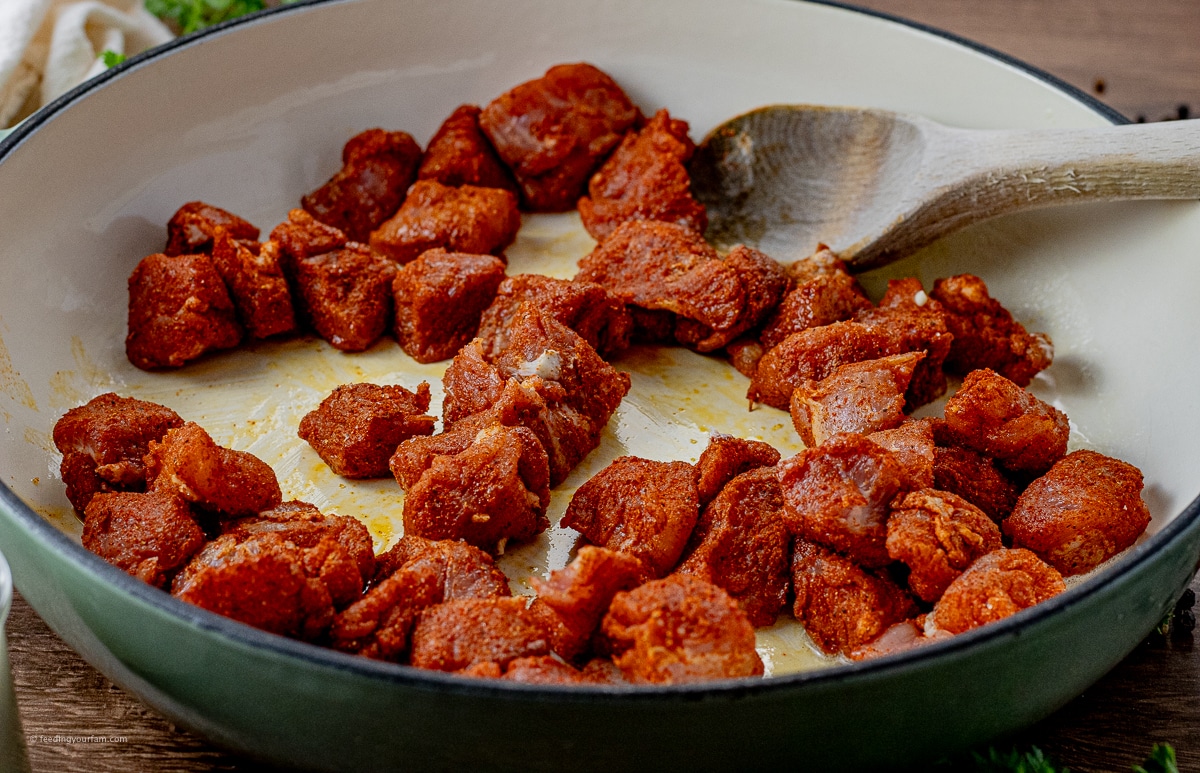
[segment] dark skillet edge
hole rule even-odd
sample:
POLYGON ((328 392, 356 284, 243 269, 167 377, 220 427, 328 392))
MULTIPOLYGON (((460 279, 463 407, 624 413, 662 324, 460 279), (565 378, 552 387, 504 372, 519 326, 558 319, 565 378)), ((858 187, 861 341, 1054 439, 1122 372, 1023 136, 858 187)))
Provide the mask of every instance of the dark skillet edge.
MULTIPOLYGON (((1009 618, 927 646, 883 658, 761 680, 732 680, 665 687, 605 686, 580 688, 576 687, 494 683, 371 660, 266 633, 180 601, 108 564, 51 525, 4 484, 0 489, 0 506, 14 514, 17 522, 59 554, 74 561, 101 582, 110 583, 156 611, 204 631, 216 633, 237 644, 300 659, 311 665, 351 672, 360 676, 421 689, 434 689, 469 695, 521 694, 526 697, 588 702, 609 699, 652 701, 675 696, 688 700, 757 696, 808 684, 835 683, 883 672, 894 672, 1016 633, 1085 600, 1106 585, 1116 582, 1151 560, 1170 543, 1180 538, 1200 521, 1200 495, 1159 532, 1131 550, 1118 563, 1059 596, 1009 618)), ((174 40, 133 57, 67 93, 29 117, 0 143, 0 162, 51 117, 113 79, 177 48, 193 45, 238 26, 258 23, 272 15, 294 12, 309 6, 343 3, 350 0, 302 0, 226 22, 174 40)), ((1018 69, 1064 93, 1114 123, 1129 123, 1127 118, 1077 88, 1005 54, 941 30, 887 14, 831 0, 801 0, 887 20, 943 38, 1018 69)))

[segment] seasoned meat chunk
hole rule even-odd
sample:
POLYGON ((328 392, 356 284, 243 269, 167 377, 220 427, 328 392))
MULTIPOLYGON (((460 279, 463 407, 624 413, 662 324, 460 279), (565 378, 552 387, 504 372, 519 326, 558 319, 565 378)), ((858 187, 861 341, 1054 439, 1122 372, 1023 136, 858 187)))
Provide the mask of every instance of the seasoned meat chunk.
POLYGON ((252 337, 262 338, 294 331, 296 324, 291 295, 280 263, 277 245, 265 250, 258 242, 235 239, 224 227, 217 227, 212 252, 213 263, 231 295, 237 311, 238 319, 252 337))
POLYGON ((845 434, 835 436, 819 447, 807 449, 779 464, 778 473, 784 497, 784 521, 791 533, 842 552, 865 567, 881 567, 891 562, 886 547, 887 522, 891 500, 905 489, 907 478, 904 469, 890 452, 860 435, 845 434))
POLYGON ((965 500, 953 494, 932 489, 922 489, 908 494, 895 505, 887 524, 887 549, 890 557, 909 566, 909 587, 916 596, 927 602, 934 602, 959 575, 980 556, 1002 547, 999 527, 983 512, 965 500))
POLYGON ((1028 548, 1065 576, 1084 573, 1134 544, 1150 522, 1151 516, 1141 496, 1143 477, 1137 467, 1092 451, 1078 450, 1058 461, 1046 474, 1032 482, 1020 496, 1011 514, 1003 523, 1004 533, 1012 538, 1014 547, 1028 548))
POLYGON ((551 656, 535 657, 519 658, 510 662, 500 679, 530 684, 592 684, 600 682, 581 671, 551 656))
POLYGON ((317 220, 340 230, 352 241, 366 242, 372 232, 396 212, 415 178, 417 167, 421 160, 421 149, 409 134, 374 128, 355 135, 344 145, 342 155, 343 167, 322 186, 303 197, 301 206, 317 220))
POLYGON ((760 360, 751 381, 747 396, 753 402, 763 403, 787 411, 790 407, 790 398, 795 388, 806 381, 819 381, 829 376, 841 365, 874 359, 891 354, 889 337, 880 330, 854 321, 845 321, 807 329, 790 335, 778 345, 766 352, 760 360))
POLYGON ((674 223, 703 234, 708 225, 705 207, 693 198, 686 165, 696 149, 688 134, 688 123, 673 118, 662 108, 640 130, 629 133, 588 182, 588 195, 579 200, 578 207, 585 228, 596 240, 603 240, 622 222, 629 220, 653 220, 674 223))
POLYGON ((391 262, 373 253, 366 245, 350 242, 340 249, 297 259, 294 264, 295 277, 304 311, 318 334, 337 349, 350 352, 363 351, 372 345, 387 329, 392 313, 392 281, 397 269, 391 262))
POLYGON ((504 277, 504 264, 494 256, 459 253, 449 253, 441 249, 433 249, 398 269, 393 284, 395 307, 395 334, 404 351, 420 363, 429 363, 450 358, 477 334, 482 313, 491 303, 504 277))
POLYGON ((468 185, 509 190, 515 194, 520 193, 510 173, 503 165, 479 127, 480 108, 475 105, 465 104, 460 106, 444 121, 430 141, 417 174, 419 180, 434 180, 448 186, 468 185))
POLYGON ((867 435, 868 439, 888 450, 904 469, 908 480, 906 488, 915 489, 934 487, 934 475, 935 445, 932 425, 929 419, 910 420, 893 429, 876 431, 867 435))
POLYGON ((928 403, 945 393, 947 386, 943 365, 949 353, 953 338, 946 324, 945 315, 937 304, 928 301, 918 279, 890 280, 887 292, 877 308, 860 311, 854 319, 885 336, 884 355, 923 351, 926 355, 915 368, 907 393, 906 409, 910 411, 928 403))
POLYGON ((926 635, 923 628, 923 615, 911 620, 907 620, 893 624, 874 640, 848 653, 847 656, 852 660, 858 661, 885 656, 915 648, 949 636, 944 632, 936 632, 931 635, 926 635))
POLYGON ((171 494, 122 492, 96 494, 87 505, 82 536, 83 546, 113 565, 154 586, 165 587, 173 576, 204 545, 205 539, 186 502, 171 494))
POLYGON ((553 66, 542 77, 519 85, 489 103, 479 116, 479 125, 505 163, 515 174, 526 205, 533 211, 564 211, 574 207, 594 169, 618 144, 626 132, 641 120, 641 114, 622 90, 608 75, 586 62, 553 66))
POLYGON ((860 284, 847 270, 845 264, 828 248, 822 245, 815 254, 790 266, 794 284, 771 315, 761 333, 761 343, 765 349, 772 349, 790 335, 804 330, 851 319, 855 314, 872 306, 860 284))
POLYGON ((242 341, 242 328, 237 322, 232 300, 210 256, 201 254, 171 256, 156 253, 141 260, 128 279, 129 300, 126 351, 129 362, 142 369, 176 368, 211 351, 235 347, 242 341))
POLYGON ((181 427, 169 430, 160 441, 150 441, 145 459, 149 490, 177 495, 204 510, 214 512, 225 518, 249 516, 277 506, 282 502, 281 491, 274 472, 270 466, 252 454, 218 446, 203 428, 191 421, 181 427))
POLYGON ((779 612, 786 604, 789 587, 789 558, 791 538, 782 519, 782 492, 774 467, 761 467, 734 477, 703 511, 692 534, 684 559, 677 569, 679 573, 695 576, 721 587, 737 602, 754 626, 773 625, 779 612))
POLYGON ((370 235, 371 248, 399 263, 410 262, 426 251, 440 247, 452 252, 502 255, 503 250, 513 241, 521 223, 515 195, 503 189, 472 186, 451 187, 432 180, 423 180, 413 184, 404 203, 396 213, 370 235))
POLYGON ((507 344, 509 329, 522 303, 531 303, 563 325, 573 330, 603 356, 608 357, 621 353, 629 346, 632 324, 628 309, 602 286, 591 282, 561 280, 535 274, 521 274, 503 279, 491 305, 483 312, 478 335, 484 341, 484 355, 489 359, 497 358, 507 344))
POLYGON ((346 245, 348 240, 345 233, 339 229, 316 220, 309 213, 302 209, 291 209, 288 214, 288 219, 274 228, 264 249, 273 244, 272 250, 277 252, 279 260, 290 282, 294 280, 294 267, 297 262, 340 249, 346 245))
POLYGON ((480 431, 462 452, 452 455, 435 455, 416 483, 407 490, 403 512, 405 533, 433 539, 462 539, 485 550, 500 550, 509 539, 520 541, 531 539, 549 526, 545 514, 549 501, 549 475, 545 452, 535 435, 525 428, 494 425, 480 431))
POLYGON ((430 404, 430 390, 427 382, 422 382, 415 393, 401 386, 385 386, 367 383, 340 385, 314 409, 302 418, 298 430, 298 436, 308 442, 335 474, 351 478, 369 478, 386 477, 390 474, 389 461, 397 446, 410 437, 433 434, 436 418, 426 414, 430 404))
POLYGON ((1039 474, 1047 470, 1066 453, 1070 430, 1066 415, 993 371, 984 369, 975 371, 968 375, 956 393, 947 401, 944 411, 946 432, 954 443, 994 458, 1001 465, 1009 470, 1039 474))
POLYGON ((764 347, 755 338, 744 336, 730 343, 725 350, 732 366, 740 373, 748 378, 754 378, 759 362, 765 353, 764 347))
POLYGON ((406 534, 387 551, 378 557, 377 581, 401 569, 432 568, 438 580, 440 600, 453 600, 469 598, 487 598, 511 595, 507 578, 489 554, 460 540, 430 540, 406 534))
POLYGON ((911 597, 885 574, 858 566, 848 558, 799 537, 794 544, 792 567, 793 586, 795 595, 794 614, 821 649, 830 654, 838 653, 847 654, 878 638, 890 627, 915 615, 918 609, 911 597))
POLYGON ((702 508, 716 497, 729 481, 745 472, 762 467, 772 467, 778 463, 781 457, 778 451, 768 444, 760 441, 742 439, 719 433, 711 435, 708 444, 697 461, 699 502, 702 508))
POLYGON ((1022 490, 1022 486, 1000 467, 995 460, 976 451, 958 446, 938 446, 935 450, 933 469, 934 480, 933 487, 956 494, 979 508, 995 521, 1000 522, 1010 514, 1022 490))
POLYGON ((925 356, 925 352, 913 352, 839 366, 832 374, 818 382, 807 381, 797 386, 791 395, 790 408, 793 424, 804 443, 809 446, 819 445, 832 436, 841 433, 868 434, 872 432, 897 428, 904 420, 905 394, 917 366, 925 356))
POLYGON ((979 558, 949 586, 935 606, 925 627, 957 634, 1012 615, 1063 592, 1066 586, 1059 572, 1026 549, 999 549, 979 558))
POLYGON ((930 295, 940 303, 946 312, 946 323, 954 338, 945 366, 947 372, 963 376, 976 369, 988 368, 1011 380, 1019 386, 1027 386, 1036 374, 1050 365, 1053 357, 1053 346, 1048 336, 1041 333, 1030 334, 999 302, 990 297, 985 283, 978 276, 963 274, 935 281, 930 295))
POLYGON ((563 569, 551 573, 547 580, 530 578, 538 596, 529 609, 542 620, 550 637, 551 649, 564 659, 573 660, 585 652, 601 620, 617 592, 633 589, 640 583, 645 571, 640 561, 632 555, 585 544, 580 549, 575 559, 563 569))
POLYGON ((650 576, 662 577, 672 570, 682 554, 699 515, 696 467, 684 462, 661 462, 626 456, 617 459, 586 482, 576 491, 559 525, 580 531, 592 544, 631 554, 641 560, 650 576))
POLYGON ((442 582, 436 571, 427 564, 399 569, 375 585, 360 599, 335 616, 329 630, 329 644, 335 649, 379 660, 401 662, 409 647, 409 638, 418 613, 442 601, 442 582))
POLYGON ((496 663, 502 668, 517 658, 546 655, 549 651, 549 642, 544 632, 526 606, 526 599, 517 597, 504 598, 470 599, 450 601, 428 608, 421 613, 413 630, 410 662, 414 667, 446 671, 461 671, 480 663, 496 663))
POLYGON ((632 683, 668 684, 754 676, 763 674, 763 664, 755 649, 754 629, 745 614, 725 592, 711 583, 687 575, 672 575, 663 579, 651 581, 631 591, 617 594, 601 625, 604 648, 613 654, 613 661, 632 683))
POLYGON ((684 317, 676 319, 675 336, 677 342, 701 352, 708 352, 723 348, 748 331, 759 326, 770 312, 776 307, 788 288, 788 278, 785 269, 764 253, 738 244, 729 253, 723 261, 725 268, 735 274, 743 287, 745 302, 735 323, 727 329, 715 330, 698 321, 684 317))
POLYGON ((333 603, 328 590, 320 578, 308 575, 305 568, 306 551, 276 533, 263 533, 241 540, 232 535, 221 536, 207 544, 173 580, 171 593, 177 598, 221 615, 273 633, 313 640, 326 630, 334 614, 333 603))
POLYGON ((168 239, 163 253, 172 256, 190 254, 211 253, 217 228, 223 228, 236 240, 258 240, 260 229, 235 214, 200 201, 186 203, 176 211, 167 224, 168 239))
POLYGON ((53 442, 63 455, 61 470, 67 496, 78 514, 82 515, 93 494, 110 491, 140 491, 145 489, 146 473, 143 458, 148 451, 150 442, 161 439, 170 429, 181 427, 184 422, 173 410, 155 403, 124 397, 110 392, 95 397, 84 405, 68 410, 56 423, 53 430, 53 442))

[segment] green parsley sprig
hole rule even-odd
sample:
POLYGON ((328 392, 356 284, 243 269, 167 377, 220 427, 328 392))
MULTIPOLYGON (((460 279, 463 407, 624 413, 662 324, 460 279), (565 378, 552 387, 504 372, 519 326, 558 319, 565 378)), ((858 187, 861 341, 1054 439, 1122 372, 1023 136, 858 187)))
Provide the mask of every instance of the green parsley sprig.
POLYGON ((145 0, 145 7, 151 13, 176 27, 181 34, 191 33, 245 14, 264 9, 266 5, 264 0, 145 0))

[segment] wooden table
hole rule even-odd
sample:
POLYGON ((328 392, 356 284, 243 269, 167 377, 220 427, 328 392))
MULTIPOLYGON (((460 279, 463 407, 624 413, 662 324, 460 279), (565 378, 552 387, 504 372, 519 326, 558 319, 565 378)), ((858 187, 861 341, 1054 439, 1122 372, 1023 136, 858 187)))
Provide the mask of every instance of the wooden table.
MULTIPOLYGON (((1158 120, 1200 113, 1200 2, 1193 0, 870 0, 861 5, 946 29, 1027 61, 1100 98, 1132 119, 1158 120)), ((7 629, 17 692, 34 771, 139 771, 143 773, 261 769, 179 729, 117 688, 81 660, 18 597, 7 629)), ((1072 771, 1126 771, 1143 758, 1155 740, 1175 744, 1182 770, 1200 770, 1200 652, 1194 651, 1191 634, 1154 635, 1094 687, 1052 717, 1010 741, 1023 749, 1035 744, 1072 771)))

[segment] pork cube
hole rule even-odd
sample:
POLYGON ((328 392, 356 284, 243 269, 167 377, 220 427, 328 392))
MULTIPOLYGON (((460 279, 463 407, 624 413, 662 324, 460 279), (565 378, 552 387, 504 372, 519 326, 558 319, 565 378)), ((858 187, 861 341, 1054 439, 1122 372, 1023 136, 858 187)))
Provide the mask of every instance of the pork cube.
POLYGON ((323 185, 302 198, 302 207, 317 220, 340 230, 352 241, 366 242, 372 232, 397 211, 415 177, 421 158, 421 149, 409 134, 374 128, 355 135, 344 145, 342 155, 343 167, 323 185))
POLYGON ((763 329, 760 338, 763 348, 770 350, 792 334, 808 329, 851 319, 855 314, 872 306, 860 284, 846 269, 845 264, 831 251, 823 245, 815 254, 792 265, 790 271, 794 278, 794 284, 771 315, 763 329))
POLYGON ((477 334, 482 313, 492 302, 497 290, 504 278, 504 264, 494 256, 447 252, 441 249, 433 249, 398 269, 392 286, 395 305, 395 334, 402 348, 418 362, 429 363, 450 358, 477 334))
POLYGON ((701 507, 707 506, 731 480, 745 472, 762 467, 774 467, 781 459, 780 453, 769 444, 759 441, 743 439, 718 433, 711 436, 708 444, 697 461, 699 502, 701 507))
POLYGON ((189 254, 212 253, 217 228, 223 228, 236 240, 258 240, 260 229, 235 214, 200 201, 186 203, 176 211, 167 224, 168 239, 163 253, 172 256, 189 254))
POLYGON ((613 661, 632 683, 672 684, 763 675, 763 664, 756 651, 754 629, 745 614, 725 592, 715 585, 687 575, 672 575, 663 579, 651 581, 631 591, 617 594, 601 624, 601 633, 605 649, 613 654, 613 661))
POLYGON ((465 104, 458 107, 441 125, 430 141, 417 173, 419 180, 434 180, 448 186, 468 185, 509 190, 516 195, 519 191, 509 171, 503 165, 479 126, 480 108, 475 105, 465 104))
POLYGON ((906 421, 896 428, 869 433, 866 437, 889 451, 904 469, 907 476, 906 488, 917 489, 934 487, 934 466, 936 449, 932 426, 929 419, 911 420, 906 421))
POLYGON ((1139 469, 1125 462, 1092 451, 1080 450, 1064 456, 1044 475, 1032 482, 1019 497, 1013 511, 1003 524, 1005 534, 1012 538, 1014 547, 1028 548, 1066 577, 1084 573, 1133 545, 1148 526, 1151 516, 1141 496, 1143 478, 1139 469))
POLYGON ((684 462, 661 462, 626 456, 617 459, 586 482, 576 491, 559 525, 580 531, 593 544, 633 555, 641 560, 650 576, 661 577, 669 573, 679 560, 699 516, 696 467, 684 462))
POLYGON ((298 260, 295 264, 296 279, 304 309, 316 332, 338 350, 352 352, 362 351, 370 347, 387 329, 392 315, 392 284, 396 271, 393 263, 375 254, 364 245, 350 242, 344 248, 298 260))
POLYGON ((860 311, 854 319, 885 336, 884 355, 923 351, 926 355, 915 368, 907 393, 906 409, 911 411, 934 400, 946 392, 947 384, 943 365, 949 353, 953 338, 945 321, 946 315, 932 302, 916 303, 925 295, 918 280, 890 280, 888 291, 877 308, 860 311))
POLYGON ((608 357, 622 353, 629 345, 633 325, 628 310, 602 286, 591 282, 561 280, 535 274, 522 274, 504 278, 491 304, 483 313, 479 327, 478 337, 483 339, 485 357, 492 359, 498 357, 508 343, 509 329, 521 305, 527 302, 535 304, 543 312, 574 331, 603 356, 608 357))
POLYGON ((129 300, 126 351, 129 362, 142 369, 176 368, 211 351, 235 347, 242 341, 243 330, 237 321, 232 300, 210 256, 201 254, 170 256, 156 253, 141 260, 128 279, 129 300))
POLYGON ((676 322, 674 334, 677 341, 699 352, 709 352, 723 348, 748 331, 759 326, 777 305, 787 290, 789 281, 785 269, 764 253, 741 245, 736 245, 723 260, 724 267, 735 274, 742 285, 745 302, 734 324, 722 330, 716 330, 697 320, 681 317, 676 322))
POLYGON ((402 569, 430 568, 438 579, 440 600, 454 600, 468 598, 487 598, 511 595, 507 577, 496 565, 491 555, 461 540, 430 540, 407 533, 387 551, 378 557, 377 580, 381 580, 402 569))
POLYGON ((914 370, 925 356, 925 352, 913 352, 839 366, 831 375, 818 382, 807 381, 797 386, 790 399, 790 408, 793 424, 804 443, 809 446, 819 445, 834 435, 842 433, 868 434, 876 431, 894 429, 904 422, 905 395, 913 376, 914 370))
POLYGON ((923 623, 924 614, 916 618, 893 624, 874 640, 848 653, 847 656, 852 660, 858 661, 891 655, 925 645, 949 636, 946 632, 935 632, 929 635, 925 633, 923 623))
POLYGON ((408 651, 410 635, 418 615, 425 609, 442 602, 442 580, 432 567, 423 566, 399 569, 376 584, 363 597, 333 617, 328 634, 330 646, 338 650, 378 660, 401 662, 408 651))
POLYGON ((909 587, 916 596, 927 602, 935 602, 953 581, 980 556, 1003 547, 999 527, 983 512, 965 500, 953 494, 932 489, 922 489, 908 494, 895 505, 887 524, 887 549, 890 557, 909 566, 909 587))
POLYGON ((1060 573, 1027 549, 998 549, 978 559, 948 587, 933 609, 925 628, 957 634, 1005 618, 1063 592, 1065 584, 1060 573))
POLYGON ((82 536, 83 547, 133 576, 157 587, 165 587, 175 575, 205 543, 204 533, 196 522, 186 502, 174 495, 155 493, 116 492, 96 494, 87 505, 82 536))
POLYGON ((428 414, 430 395, 428 382, 422 382, 415 393, 402 387, 360 383, 339 386, 314 409, 300 420, 298 436, 308 442, 335 474, 351 478, 375 478, 388 476, 390 458, 400 443, 413 436, 432 435, 436 419, 428 414))
POLYGON ((442 248, 454 252, 502 255, 504 249, 514 240, 520 225, 520 217, 515 196, 507 190, 466 185, 451 188, 433 180, 422 180, 413 184, 404 203, 397 212, 370 235, 370 246, 398 263, 408 263, 429 249, 442 248))
POLYGON ((742 336, 725 347, 725 351, 732 366, 740 373, 748 378, 753 378, 757 370, 758 364, 764 355, 766 350, 758 340, 749 336, 742 336))
POLYGON ((236 239, 224 227, 218 227, 214 240, 212 252, 213 264, 232 296, 239 320, 253 338, 262 338, 292 332, 297 328, 290 290, 284 275, 276 246, 265 249, 257 242, 236 239))
POLYGON ((896 352, 890 350, 890 339, 883 331, 854 321, 845 321, 807 329, 790 335, 779 344, 765 353, 759 361, 746 396, 753 402, 763 403, 786 411, 790 409, 790 399, 795 388, 808 381, 819 381, 829 376, 839 367, 846 364, 879 358, 896 352))
POLYGON ((480 663, 496 663, 502 668, 517 658, 546 655, 549 651, 549 642, 546 634, 526 606, 526 599, 518 597, 467 599, 445 602, 424 610, 417 619, 412 635, 410 662, 414 667, 445 671, 461 671, 480 663))
POLYGON ((303 209, 291 209, 288 214, 288 219, 274 228, 270 234, 268 244, 275 244, 271 249, 275 251, 289 281, 294 281, 294 267, 297 262, 319 255, 334 251, 346 246, 348 240, 345 233, 337 228, 319 221, 303 209))
POLYGON ((479 124, 502 160, 513 172, 521 189, 526 206, 533 211, 565 211, 575 207, 589 177, 597 166, 621 140, 625 133, 641 120, 641 114, 622 90, 609 76, 590 64, 578 63, 553 66, 541 77, 519 85, 489 103, 479 115, 479 124))
POLYGON ((501 677, 503 680, 529 684, 594 684, 599 682, 578 669, 551 656, 519 658, 510 662, 501 677))
POLYGON ((934 480, 933 487, 956 494, 976 506, 997 522, 1004 520, 1012 511, 1023 487, 993 459, 976 451, 958 446, 938 446, 935 450, 933 469, 934 480))
POLYGON ((270 466, 252 454, 218 446, 205 430, 193 422, 187 422, 181 427, 169 430, 160 441, 150 441, 145 459, 149 490, 177 495, 206 511, 213 512, 224 519, 253 515, 280 505, 282 500, 281 491, 274 472, 270 466))
POLYGON ((653 220, 674 223, 703 234, 708 225, 705 207, 693 198, 686 164, 696 149, 688 134, 688 123, 673 118, 662 108, 640 130, 630 132, 590 179, 587 195, 579 200, 578 208, 584 226, 595 239, 602 241, 621 223, 627 220, 653 220))

